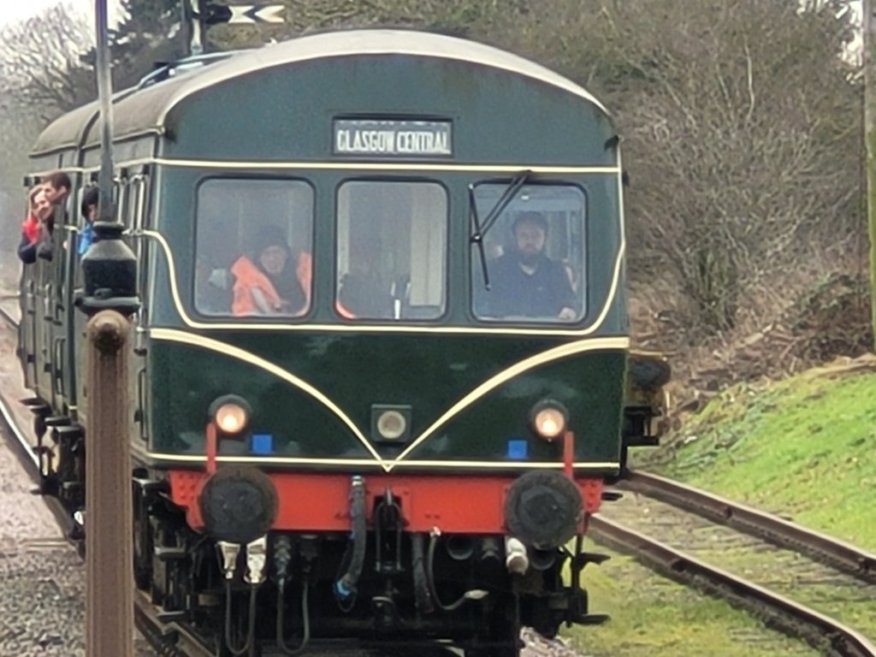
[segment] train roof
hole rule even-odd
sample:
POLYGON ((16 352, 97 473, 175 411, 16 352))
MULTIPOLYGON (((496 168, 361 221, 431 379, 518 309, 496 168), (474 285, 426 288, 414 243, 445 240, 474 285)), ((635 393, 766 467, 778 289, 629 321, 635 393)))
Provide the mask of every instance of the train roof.
MULTIPOLYGON (((537 80, 587 100, 607 115, 606 110, 598 100, 583 88, 564 77, 536 63, 500 49, 464 39, 420 31, 363 29, 359 30, 331 32, 301 37, 253 50, 234 53, 223 59, 150 85, 121 92, 114 97, 114 131, 116 140, 151 132, 163 133, 167 114, 185 99, 217 84, 261 70, 310 60, 367 54, 380 55, 398 54, 463 61, 506 71, 537 80)), ((96 120, 100 105, 96 101, 71 111, 53 122, 39 135, 32 151, 33 155, 94 144, 100 139, 96 120)))

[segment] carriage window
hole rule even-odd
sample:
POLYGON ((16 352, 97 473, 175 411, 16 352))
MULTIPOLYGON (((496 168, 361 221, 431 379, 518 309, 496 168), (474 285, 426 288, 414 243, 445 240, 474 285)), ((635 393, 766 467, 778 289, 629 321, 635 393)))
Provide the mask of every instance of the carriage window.
POLYGON ((312 263, 313 190, 306 182, 289 180, 209 179, 198 187, 194 306, 200 314, 218 316, 253 316, 298 317, 308 312, 311 295, 312 263))
POLYGON ((424 320, 435 319, 443 314, 445 305, 445 273, 447 230, 447 198, 445 189, 437 183, 419 182, 374 182, 357 181, 344 183, 339 189, 337 216, 337 282, 336 311, 343 317, 351 319, 424 320))
MULTIPOLYGON (((526 185, 521 188, 484 235, 484 259, 477 245, 473 245, 471 254, 473 307, 477 318, 489 321, 575 322, 583 317, 586 299, 585 260, 585 197, 581 189, 571 185, 526 185), (485 263, 489 279, 489 289, 485 284, 483 273, 485 263)), ((497 205, 508 188, 508 184, 482 184, 476 186, 474 194, 478 215, 482 222, 497 205)))

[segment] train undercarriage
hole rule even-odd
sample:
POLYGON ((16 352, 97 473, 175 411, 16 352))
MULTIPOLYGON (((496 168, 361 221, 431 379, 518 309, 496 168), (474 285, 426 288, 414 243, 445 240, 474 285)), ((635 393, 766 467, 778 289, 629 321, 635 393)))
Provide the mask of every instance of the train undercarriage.
MULTIPOLYGON (((296 654, 320 643, 348 639, 380 648, 453 645, 476 657, 513 657, 520 651, 520 628, 528 625, 547 638, 553 638, 562 624, 603 622, 606 616, 589 613, 587 595, 581 584, 581 572, 588 563, 599 563, 607 557, 583 551, 581 522, 573 539, 538 548, 502 533, 409 531, 402 495, 394 497, 390 488, 381 496, 350 496, 349 507, 336 512, 349 520, 346 531, 262 531, 238 516, 231 533, 195 531, 184 507, 174 502, 166 472, 137 468, 133 480, 134 573, 137 586, 150 601, 160 622, 186 627, 212 654, 228 657, 296 654)), ((83 531, 85 443, 81 427, 50 416, 35 404, 43 493, 57 496, 79 521, 73 531, 83 531)), ((571 480, 556 472, 557 483, 571 480)), ((573 515, 580 517, 580 499, 573 515)))
POLYGON ((190 529, 183 511, 169 500, 165 481, 135 478, 134 556, 137 586, 148 593, 162 620, 186 624, 219 656, 294 654, 322 641, 350 639, 381 648, 431 646, 439 642, 462 648, 467 655, 507 657, 518 655, 520 627, 530 626, 547 638, 553 637, 562 623, 592 623, 604 621, 605 616, 588 614, 587 596, 580 584, 581 571, 588 562, 601 562, 605 557, 583 551, 580 537, 563 546, 547 549, 528 548, 517 539, 496 535, 442 534, 438 531, 414 533, 406 531, 399 501, 388 495, 375 500, 373 509, 351 509, 352 531, 309 533, 271 531, 244 544, 218 540, 190 529), (366 527, 364 510, 371 520, 366 527))

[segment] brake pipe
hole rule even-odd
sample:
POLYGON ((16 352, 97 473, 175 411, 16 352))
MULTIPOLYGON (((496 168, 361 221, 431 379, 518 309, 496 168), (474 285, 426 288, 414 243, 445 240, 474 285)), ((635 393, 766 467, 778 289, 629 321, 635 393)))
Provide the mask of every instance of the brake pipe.
POLYGON ((341 600, 345 601, 355 596, 357 589, 357 584, 363 568, 366 548, 365 486, 364 480, 360 475, 352 476, 350 495, 351 537, 353 549, 350 563, 345 573, 336 583, 334 588, 336 596, 341 600))

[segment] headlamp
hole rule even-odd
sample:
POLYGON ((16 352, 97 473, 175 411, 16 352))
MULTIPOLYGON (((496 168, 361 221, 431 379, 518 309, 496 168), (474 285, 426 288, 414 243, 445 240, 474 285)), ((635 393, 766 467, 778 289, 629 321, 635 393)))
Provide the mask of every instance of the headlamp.
POLYGON ((211 404, 210 415, 220 432, 227 435, 241 434, 248 426, 251 414, 251 410, 248 403, 243 399, 235 395, 227 395, 217 399, 211 404))
POLYGON ((532 428, 539 437, 549 441, 553 441, 562 435, 565 431, 568 425, 568 412, 563 405, 556 401, 552 400, 545 400, 535 405, 530 414, 532 428))

